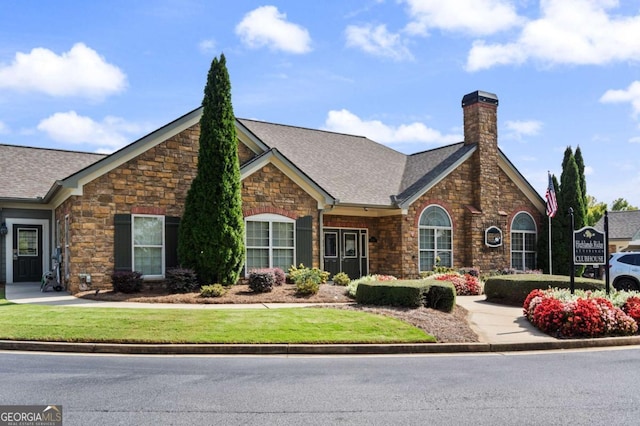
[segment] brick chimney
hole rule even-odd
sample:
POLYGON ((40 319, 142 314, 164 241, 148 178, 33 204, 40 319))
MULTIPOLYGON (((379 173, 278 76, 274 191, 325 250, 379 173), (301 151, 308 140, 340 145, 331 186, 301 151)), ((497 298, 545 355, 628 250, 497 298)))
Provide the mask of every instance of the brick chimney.
POLYGON ((464 125, 464 145, 476 145, 477 149, 473 156, 477 177, 475 184, 474 197, 475 206, 482 212, 485 217, 497 213, 500 199, 497 133, 497 113, 498 99, 495 94, 482 91, 475 91, 464 96, 462 102, 464 125))

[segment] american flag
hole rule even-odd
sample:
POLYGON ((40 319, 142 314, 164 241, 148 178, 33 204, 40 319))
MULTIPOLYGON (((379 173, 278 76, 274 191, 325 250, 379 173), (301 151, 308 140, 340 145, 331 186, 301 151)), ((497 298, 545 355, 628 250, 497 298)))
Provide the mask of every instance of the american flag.
POLYGON ((546 213, 548 217, 554 217, 557 212, 558 208, 554 186, 552 178, 549 172, 548 177, 549 182, 548 187, 546 193, 546 213))

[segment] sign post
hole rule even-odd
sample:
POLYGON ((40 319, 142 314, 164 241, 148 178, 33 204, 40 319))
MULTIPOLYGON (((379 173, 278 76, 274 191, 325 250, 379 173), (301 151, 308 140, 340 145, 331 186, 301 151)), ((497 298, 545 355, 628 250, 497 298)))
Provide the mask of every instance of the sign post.
POLYGON ((574 217, 574 211, 572 207, 569 208, 570 222, 570 229, 571 235, 569 240, 570 248, 570 252, 572 253, 570 265, 570 292, 573 296, 575 288, 575 253, 574 249, 575 245, 574 236, 574 230, 575 226, 574 217))

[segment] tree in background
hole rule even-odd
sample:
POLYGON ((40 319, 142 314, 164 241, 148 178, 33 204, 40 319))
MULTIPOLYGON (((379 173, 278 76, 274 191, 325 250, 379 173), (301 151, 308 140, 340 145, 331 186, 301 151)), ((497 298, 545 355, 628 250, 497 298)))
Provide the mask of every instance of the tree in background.
POLYGON ((241 185, 235 122, 231 99, 231 85, 223 53, 219 59, 213 58, 204 92, 202 116, 200 122, 200 132, 197 174, 188 192, 185 204, 185 209, 180 226, 178 252, 181 265, 195 269, 201 283, 231 285, 235 284, 244 261, 244 223, 242 211, 241 185))
POLYGON ((586 217, 585 222, 587 226, 592 226, 596 224, 604 215, 604 213, 607 209, 607 204, 604 202, 598 202, 596 198, 592 196, 587 196, 587 213, 586 217))
POLYGON ((632 206, 628 201, 623 198, 619 198, 615 200, 614 200, 611 205, 611 211, 621 211, 638 210, 638 207, 632 206))

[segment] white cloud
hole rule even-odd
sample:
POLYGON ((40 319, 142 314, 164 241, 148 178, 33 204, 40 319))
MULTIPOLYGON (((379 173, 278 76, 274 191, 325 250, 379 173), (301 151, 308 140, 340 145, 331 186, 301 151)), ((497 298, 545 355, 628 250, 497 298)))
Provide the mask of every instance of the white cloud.
POLYGON ((56 113, 38 123, 37 129, 47 134, 53 140, 64 144, 88 145, 95 148, 100 152, 112 152, 131 142, 133 138, 141 135, 151 130, 152 126, 130 123, 119 117, 108 116, 104 118, 102 122, 97 122, 89 117, 79 115, 74 111, 56 113))
POLYGON ((289 53, 302 54, 311 51, 311 38, 307 30, 302 26, 286 21, 287 16, 283 13, 280 13, 275 6, 262 6, 246 14, 240 23, 236 26, 235 31, 245 45, 251 48, 259 48, 265 46, 273 50, 281 50, 289 53))
POLYGON ((388 57, 398 61, 408 59, 413 59, 413 56, 409 49, 405 46, 403 41, 399 34, 395 34, 388 32, 385 25, 379 25, 375 27, 371 25, 358 26, 351 25, 346 28, 345 33, 348 47, 352 47, 359 48, 366 52, 375 56, 388 57))
POLYGON ((585 176, 589 176, 594 174, 595 173, 595 169, 592 166, 586 165, 585 164, 584 171, 585 176))
POLYGON ((508 137, 520 140, 524 136, 533 136, 537 135, 540 131, 542 127, 542 122, 534 120, 518 120, 514 121, 506 121, 505 126, 508 130, 508 137))
POLYGON ((9 127, 2 121, 0 121, 0 134, 8 134, 10 131, 9 127))
POLYGON ((609 90, 602 95, 599 102, 608 103, 631 103, 634 117, 637 117, 640 113, 640 81, 635 81, 630 84, 626 90, 609 90))
POLYGON ((466 68, 470 71, 476 71, 504 64, 519 64, 529 60, 534 60, 546 65, 563 64, 598 65, 621 61, 640 60, 640 15, 624 16, 608 12, 619 5, 617 0, 540 0, 541 18, 527 22, 516 41, 503 44, 497 43, 491 44, 481 40, 475 41, 469 53, 466 68))
POLYGON ((207 40, 202 40, 198 45, 198 49, 199 49, 201 53, 208 54, 209 54, 215 51, 216 47, 216 45, 215 41, 210 39, 205 39, 207 40))
POLYGON ((458 0, 454 1, 430 0, 405 0, 411 20, 405 31, 417 35, 426 35, 431 28, 449 31, 459 31, 476 35, 489 35, 508 29, 520 24, 522 20, 516 12, 513 2, 506 0, 458 0))
POLYGON ((409 143, 423 143, 442 144, 459 142, 463 140, 463 136, 458 134, 445 135, 438 131, 418 122, 396 126, 387 125, 377 120, 364 121, 360 118, 346 109, 329 111, 325 124, 324 129, 342 133, 365 136, 372 140, 382 143, 388 144, 409 143))
POLYGON ((16 53, 14 61, 9 65, 0 65, 0 89, 11 89, 26 92, 40 92, 52 96, 78 96, 97 99, 125 90, 126 84, 126 76, 119 68, 109 63, 94 50, 81 43, 77 43, 67 52, 58 55, 50 50, 43 48, 33 48, 30 53, 16 53))
POLYGON ((639 143, 640 145, 640 136, 638 137, 633 137, 629 139, 629 143, 639 143))

